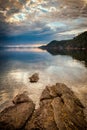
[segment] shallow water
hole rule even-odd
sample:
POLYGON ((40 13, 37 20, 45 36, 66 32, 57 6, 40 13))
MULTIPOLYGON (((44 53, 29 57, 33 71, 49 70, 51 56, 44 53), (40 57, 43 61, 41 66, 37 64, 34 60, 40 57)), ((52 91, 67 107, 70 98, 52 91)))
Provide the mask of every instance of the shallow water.
POLYGON ((5 48, 3 49, 4 48, 0 49, 0 108, 1 110, 5 107, 9 105, 15 95, 20 93, 24 91, 27 91, 30 97, 36 104, 36 108, 37 108, 39 104, 39 100, 41 93, 45 87, 46 85, 50 85, 60 82, 64 83, 70 87, 80 99, 87 108, 87 69, 84 63, 84 60, 82 61, 77 60, 71 57, 72 56, 63 55, 57 54, 59 55, 52 55, 46 51, 41 50, 37 48, 5 48), (29 76, 30 76, 36 72, 39 73, 40 80, 36 83, 30 83, 29 80, 29 76))

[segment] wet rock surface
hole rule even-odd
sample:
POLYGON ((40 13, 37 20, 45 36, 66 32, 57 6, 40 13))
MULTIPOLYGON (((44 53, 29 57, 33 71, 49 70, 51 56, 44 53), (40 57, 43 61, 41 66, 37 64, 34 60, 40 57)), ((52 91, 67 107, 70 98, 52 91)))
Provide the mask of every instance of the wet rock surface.
POLYGON ((17 104, 23 103, 26 102, 32 102, 32 101, 24 91, 22 94, 16 95, 12 102, 16 105, 17 104))
POLYGON ((30 120, 30 118, 32 115, 34 111, 35 107, 34 103, 27 97, 27 94, 26 96, 23 94, 19 94, 21 95, 17 95, 14 99, 15 105, 9 107, 3 110, 0 114, 0 130, 15 130, 20 129, 25 126, 26 123, 29 118, 30 120), (19 100, 19 96, 20 98, 20 103, 19 100), (25 100, 26 99, 28 100, 25 100))
POLYGON ((40 100, 40 107, 34 114, 31 119, 26 125, 25 130, 31 130, 35 129, 42 130, 86 130, 87 128, 87 122, 86 124, 84 113, 83 114, 84 107, 74 94, 66 85, 60 83, 56 83, 58 84, 51 86, 47 86, 45 90, 42 93, 40 100))
POLYGON ((83 112, 85 108, 84 107, 80 101, 69 88, 65 85, 61 83, 57 83, 56 85, 51 86, 47 86, 43 92, 42 93, 40 100, 40 106, 39 108, 35 110, 35 106, 33 102, 29 99, 27 95, 23 94, 17 95, 14 99, 13 101, 15 105, 8 108, 7 108, 0 113, 0 130, 21 130, 19 129, 26 130, 87 130, 87 123, 85 120, 84 112, 83 112))
POLYGON ((39 74, 37 73, 34 74, 30 77, 29 78, 31 83, 38 82, 39 78, 39 74))

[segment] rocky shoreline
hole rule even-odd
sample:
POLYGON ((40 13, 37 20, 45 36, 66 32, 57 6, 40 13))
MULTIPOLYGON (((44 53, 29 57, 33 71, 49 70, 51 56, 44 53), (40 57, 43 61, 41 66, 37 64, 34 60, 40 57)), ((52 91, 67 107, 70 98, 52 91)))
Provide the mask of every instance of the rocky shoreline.
POLYGON ((0 113, 0 130, 87 130, 87 123, 85 119, 84 110, 85 109, 81 102, 80 101, 74 94, 66 85, 61 83, 57 83, 57 84, 50 86, 46 86, 46 87, 42 93, 41 97, 40 98, 40 107, 37 109, 35 109, 35 105, 31 99, 30 99, 26 93, 23 93, 16 96, 13 100, 13 105, 6 108, 0 113))

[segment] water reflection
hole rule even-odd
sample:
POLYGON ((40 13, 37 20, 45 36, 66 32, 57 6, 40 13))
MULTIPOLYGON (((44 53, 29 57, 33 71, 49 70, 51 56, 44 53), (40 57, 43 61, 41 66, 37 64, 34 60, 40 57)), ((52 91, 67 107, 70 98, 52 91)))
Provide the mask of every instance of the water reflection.
POLYGON ((0 52, 4 51, 7 52, 34 52, 32 53, 37 52, 46 52, 46 50, 43 50, 36 47, 2 47, 2 49, 0 49, 0 52))
POLYGON ((68 55, 74 58, 75 59, 79 60, 85 63, 86 67, 87 65, 87 50, 65 50, 51 49, 47 49, 48 52, 53 55, 68 55))
POLYGON ((39 98, 42 92, 46 85, 53 84, 57 83, 55 82, 60 82, 64 83, 70 87, 78 96, 83 102, 86 106, 87 105, 86 100, 87 102, 87 70, 83 62, 78 61, 80 60, 74 59, 70 56, 64 55, 59 54, 54 56, 46 52, 46 51, 33 49, 33 51, 30 50, 26 51, 20 50, 21 48, 18 50, 20 51, 13 49, 8 51, 8 50, 0 51, 0 64, 1 62, 0 69, 0 107, 1 109, 7 105, 9 105, 10 102, 15 95, 22 92, 23 91, 27 91, 29 95, 36 104, 38 108, 38 106, 39 98), (38 83, 31 84, 29 81, 29 76, 36 72, 38 72, 40 76, 40 79, 38 83))

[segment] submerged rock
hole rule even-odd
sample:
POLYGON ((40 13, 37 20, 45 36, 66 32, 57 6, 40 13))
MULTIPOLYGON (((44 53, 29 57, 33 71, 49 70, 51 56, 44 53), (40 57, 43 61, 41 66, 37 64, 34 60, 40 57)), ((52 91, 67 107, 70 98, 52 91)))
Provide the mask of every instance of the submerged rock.
POLYGON ((33 82, 38 82, 39 78, 39 74, 37 73, 33 74, 30 78, 29 76, 30 82, 35 83, 33 82))
POLYGON ((15 105, 9 107, 3 110, 0 114, 0 130, 18 130, 24 127, 28 119, 30 119, 34 111, 35 107, 34 103, 27 97, 27 94, 26 96, 23 94, 19 94, 21 95, 18 95, 14 98, 13 103, 14 101, 15 105))
POLYGON ((84 108, 84 107, 79 100, 74 94, 66 85, 59 83, 58 83, 55 85, 46 87, 46 88, 42 93, 40 100, 40 107, 34 114, 31 119, 26 125, 25 130, 36 130, 34 129, 41 130, 86 130, 87 128, 87 122, 85 121, 85 117, 83 112, 84 108))

